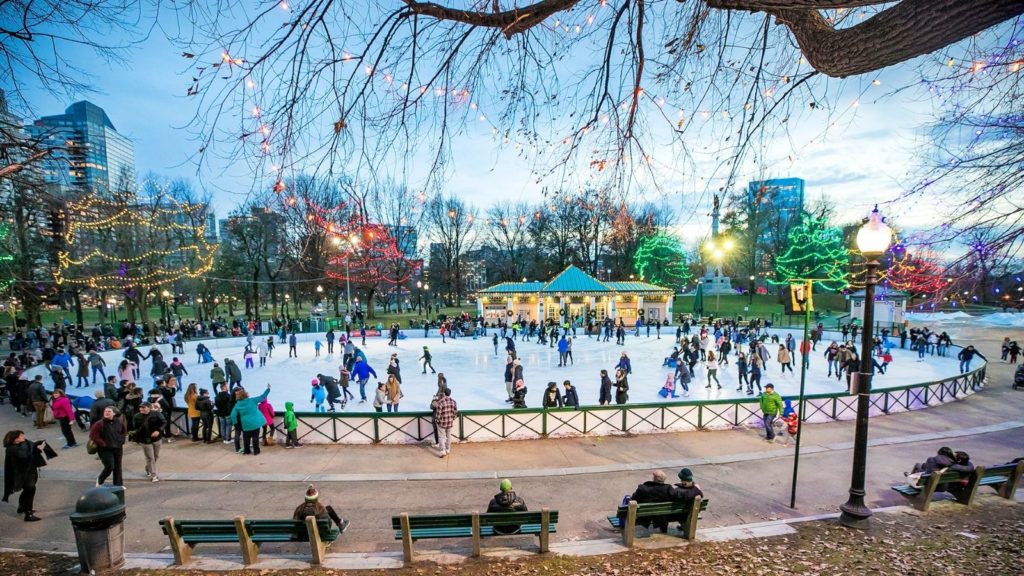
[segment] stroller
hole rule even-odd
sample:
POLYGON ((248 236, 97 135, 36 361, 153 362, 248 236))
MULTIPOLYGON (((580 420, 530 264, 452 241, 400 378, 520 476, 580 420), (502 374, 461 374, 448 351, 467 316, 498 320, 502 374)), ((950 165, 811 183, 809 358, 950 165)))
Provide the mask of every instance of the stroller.
POLYGON ((1020 365, 1016 369, 1012 386, 1014 390, 1020 388, 1024 388, 1024 365, 1020 365))

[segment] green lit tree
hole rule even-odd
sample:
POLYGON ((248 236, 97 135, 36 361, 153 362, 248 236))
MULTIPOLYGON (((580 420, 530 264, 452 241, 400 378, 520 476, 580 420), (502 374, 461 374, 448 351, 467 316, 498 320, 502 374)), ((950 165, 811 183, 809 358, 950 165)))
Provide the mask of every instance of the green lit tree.
POLYGON ((8 270, 14 261, 14 257, 7 247, 7 242, 10 230, 6 223, 0 223, 0 268, 5 272, 0 279, 0 293, 3 293, 13 282, 13 276, 8 270))
POLYGON ((849 252, 845 245, 841 228, 830 226, 826 218, 804 213, 799 224, 790 230, 788 235, 786 251, 776 258, 775 268, 776 284, 785 284, 792 280, 813 279, 816 288, 832 291, 839 291, 848 287, 849 252))
POLYGON ((685 252, 678 238, 664 233, 660 232, 654 235, 644 237, 638 246, 633 258, 635 273, 645 281, 662 286, 677 288, 688 282, 692 277, 687 261, 685 252))

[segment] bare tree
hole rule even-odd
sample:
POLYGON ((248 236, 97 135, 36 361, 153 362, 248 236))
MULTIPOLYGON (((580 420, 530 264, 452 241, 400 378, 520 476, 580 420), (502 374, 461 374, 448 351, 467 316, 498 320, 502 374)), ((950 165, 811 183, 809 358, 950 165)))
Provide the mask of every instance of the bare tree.
POLYGON ((528 204, 521 202, 516 203, 505 201, 496 204, 487 210, 484 230, 486 242, 494 247, 500 255, 500 261, 496 263, 497 274, 496 281, 518 281, 526 270, 526 254, 529 238, 528 230, 532 216, 532 212, 528 204))
POLYGON ((449 300, 460 306, 465 295, 465 254, 475 246, 478 238, 477 218, 476 209, 462 200, 453 196, 439 196, 428 201, 424 221, 432 241, 431 250, 431 281, 435 283, 436 288, 444 292, 449 300))

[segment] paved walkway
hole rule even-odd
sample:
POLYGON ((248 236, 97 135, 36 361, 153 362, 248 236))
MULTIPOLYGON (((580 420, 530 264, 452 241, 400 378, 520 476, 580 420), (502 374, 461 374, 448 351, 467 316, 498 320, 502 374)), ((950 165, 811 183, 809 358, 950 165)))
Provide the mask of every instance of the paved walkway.
MULTIPOLYGON (((182 518, 228 518, 240 513, 253 517, 287 517, 300 500, 305 482, 316 481, 323 495, 353 519, 353 527, 333 549, 338 552, 364 554, 400 551, 389 527, 392 514, 466 511, 483 508, 497 490, 495 478, 510 477, 531 508, 554 507, 562 513, 555 544, 614 537, 603 517, 654 468, 691 467, 712 503, 703 523, 712 528, 831 513, 846 499, 853 433, 853 421, 805 426, 796 509, 788 508, 794 449, 763 443, 756 430, 675 433, 628 437, 596 437, 458 444, 449 459, 440 459, 426 446, 309 446, 300 450, 268 449, 259 458, 239 456, 225 445, 194 444, 186 440, 163 446, 161 465, 163 482, 152 484, 141 479, 143 458, 136 446, 126 452, 129 551, 152 553, 164 551, 168 545, 156 521, 167 514, 182 518)), ((887 487, 903 478, 901 472, 946 444, 968 451, 977 463, 1001 462, 1024 452, 1024 394, 1010 390, 1010 367, 998 361, 998 342, 1004 334, 992 332, 993 340, 976 342, 991 359, 989 388, 964 400, 924 410, 871 418, 867 501, 872 508, 900 504, 902 499, 887 487)), ((13 507, 0 506, 0 546, 72 551, 74 538, 67 518, 78 495, 90 487, 100 466, 80 448, 64 452, 43 471, 36 508, 45 521, 26 525, 13 516, 13 507)), ((29 421, 2 407, 0 426, 31 428, 29 421)), ((231 547, 210 546, 207 554, 236 553, 231 547)), ((513 545, 532 546, 532 539, 512 537, 513 545)), ((47 432, 56 441, 59 432, 52 426, 47 432)))

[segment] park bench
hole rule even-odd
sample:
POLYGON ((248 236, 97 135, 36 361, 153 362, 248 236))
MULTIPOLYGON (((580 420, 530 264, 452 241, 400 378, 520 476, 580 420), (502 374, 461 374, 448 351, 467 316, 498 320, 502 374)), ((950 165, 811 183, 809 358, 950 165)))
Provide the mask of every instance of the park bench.
POLYGON ((665 517, 668 522, 678 522, 686 526, 685 535, 686 540, 694 540, 700 514, 707 509, 709 500, 697 496, 692 503, 692 507, 683 502, 644 503, 639 505, 635 500, 630 500, 628 506, 619 506, 616 513, 607 517, 612 527, 622 529, 623 533, 623 542, 626 547, 632 547, 635 534, 636 522, 638 518, 659 517, 665 517), (696 514, 690 512, 696 510, 696 514))
POLYGON ((538 535, 541 553, 547 552, 549 547, 549 534, 555 532, 558 519, 558 511, 545 508, 540 511, 528 512, 510 512, 433 515, 410 516, 406 513, 392 517, 392 526, 395 531, 395 539, 403 541, 403 551, 405 562, 410 564, 413 560, 413 542, 420 539, 473 538, 473 557, 480 556, 481 538, 499 536, 538 535), (519 525, 519 530, 511 534, 503 534, 496 531, 495 527, 519 525))
POLYGON ((1004 498, 1013 499, 1014 493, 1019 485, 1021 476, 1024 471, 1024 461, 1013 464, 1006 464, 987 467, 979 466, 972 472, 947 471, 940 474, 922 474, 915 484, 903 484, 891 488, 907 498, 911 506, 921 511, 927 511, 938 486, 945 484, 960 484, 964 487, 951 493, 958 502, 965 505, 972 504, 979 486, 991 486, 1004 498))
POLYGON ((317 520, 314 516, 307 517, 304 521, 288 519, 254 520, 238 516, 231 520, 178 520, 168 517, 160 521, 163 531, 169 538, 176 565, 181 565, 189 561, 194 547, 201 543, 240 543, 244 565, 254 564, 257 560, 260 545, 269 542, 310 542, 313 564, 319 564, 323 562, 327 546, 339 537, 340 530, 332 527, 330 519, 317 520))

